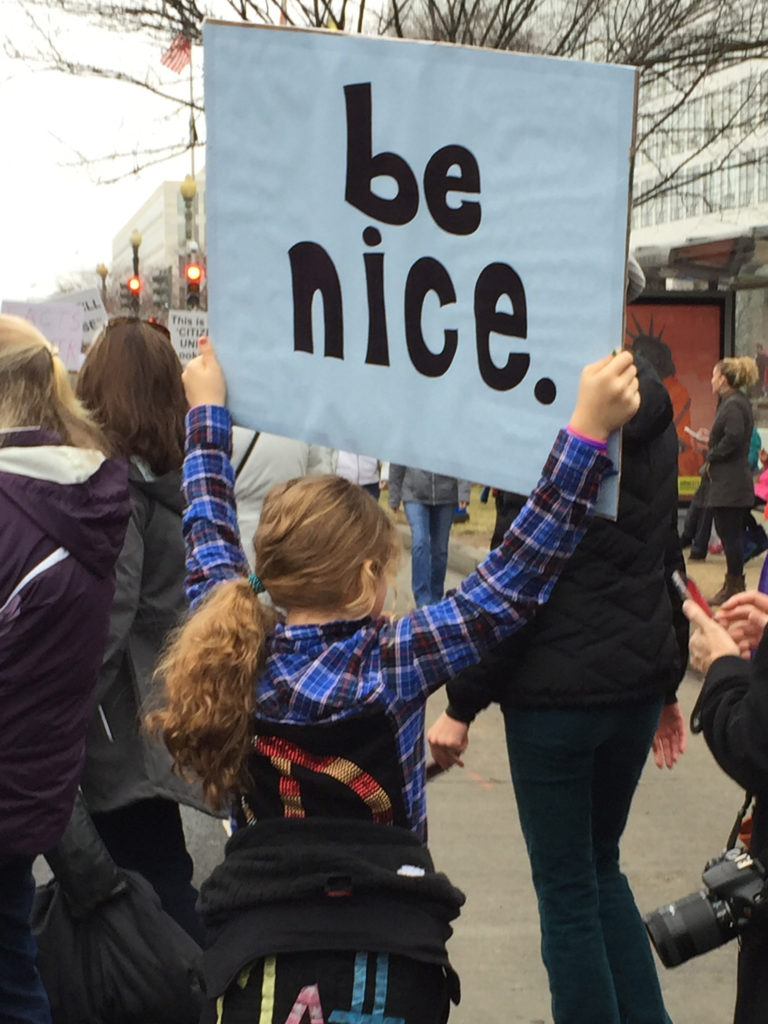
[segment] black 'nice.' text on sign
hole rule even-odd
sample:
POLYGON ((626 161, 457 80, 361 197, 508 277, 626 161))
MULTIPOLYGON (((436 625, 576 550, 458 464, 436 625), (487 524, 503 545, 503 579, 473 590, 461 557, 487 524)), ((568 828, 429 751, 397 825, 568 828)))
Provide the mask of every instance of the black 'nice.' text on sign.
MULTIPOLYGON (((391 152, 372 153, 372 103, 370 82, 345 86, 347 137, 345 201, 375 221, 392 226, 404 226, 416 216, 420 202, 418 181, 406 158, 391 152), (374 194, 371 185, 376 178, 391 178, 397 190, 390 199, 374 194)), ((493 361, 490 350, 490 334, 519 339, 527 338, 527 312, 524 285, 516 271, 506 263, 492 262, 479 273, 474 290, 474 318, 478 368, 485 385, 502 392, 520 385, 531 363, 528 353, 509 353, 503 367, 493 361), (512 313, 498 311, 497 304, 505 296, 511 304, 512 313)), ((318 291, 322 300, 325 357, 344 359, 343 306, 341 284, 332 258, 320 244, 302 240, 289 249, 292 279, 295 351, 314 353, 312 303, 318 291)), ((423 176, 424 197, 430 214, 438 228, 454 236, 470 236, 481 224, 480 171, 476 158, 467 148, 452 143, 437 150, 427 162, 423 176), (447 198, 451 193, 465 197, 458 204, 448 205, 447 198)), ((413 367, 426 377, 440 377, 449 370, 459 343, 458 330, 445 329, 441 349, 437 352, 427 345, 422 328, 422 311, 426 296, 433 292, 442 308, 458 301, 449 270, 435 258, 424 256, 414 261, 405 280, 404 319, 407 348, 413 367)), ((384 296, 384 252, 363 253, 368 309, 367 365, 390 366, 386 308, 384 296)), ((550 404, 556 397, 555 383, 544 377, 535 384, 534 393, 539 403, 550 404)), ((363 243, 372 250, 382 243, 381 231, 371 224, 363 230, 363 243)))

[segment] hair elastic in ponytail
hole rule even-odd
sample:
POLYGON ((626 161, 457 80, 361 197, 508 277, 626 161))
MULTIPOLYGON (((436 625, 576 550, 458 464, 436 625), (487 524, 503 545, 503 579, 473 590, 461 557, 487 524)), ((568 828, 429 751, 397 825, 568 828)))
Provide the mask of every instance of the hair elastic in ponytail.
POLYGON ((256 595, 265 592, 266 589, 263 583, 260 579, 257 574, 252 572, 248 577, 248 583, 256 595))

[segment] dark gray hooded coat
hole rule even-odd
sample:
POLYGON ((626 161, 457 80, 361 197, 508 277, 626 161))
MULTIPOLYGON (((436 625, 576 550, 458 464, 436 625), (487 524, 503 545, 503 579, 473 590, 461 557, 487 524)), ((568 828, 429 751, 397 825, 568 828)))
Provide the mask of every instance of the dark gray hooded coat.
POLYGON ((183 505, 180 470, 152 479, 132 462, 130 467, 131 517, 117 567, 116 586, 104 659, 96 689, 96 707, 87 735, 86 762, 82 786, 88 808, 94 812, 110 811, 143 799, 162 797, 208 810, 198 789, 188 785, 172 772, 170 757, 160 738, 149 737, 140 724, 155 690, 153 675, 158 656, 168 635, 187 612, 184 593, 185 555, 181 521, 183 505))

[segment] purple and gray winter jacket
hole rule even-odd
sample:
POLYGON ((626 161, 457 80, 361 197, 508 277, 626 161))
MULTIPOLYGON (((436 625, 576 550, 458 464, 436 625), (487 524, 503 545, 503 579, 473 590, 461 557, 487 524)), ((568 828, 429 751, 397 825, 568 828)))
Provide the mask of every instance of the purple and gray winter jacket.
POLYGON ((92 692, 101 666, 114 590, 114 567, 122 545, 130 510, 127 462, 106 458, 99 452, 62 445, 54 433, 35 428, 0 433, 0 709, 0 856, 31 856, 47 851, 58 841, 69 819, 83 764, 86 729, 92 713, 92 692), (24 576, 59 547, 69 554, 30 581, 11 601, 7 600, 24 576))

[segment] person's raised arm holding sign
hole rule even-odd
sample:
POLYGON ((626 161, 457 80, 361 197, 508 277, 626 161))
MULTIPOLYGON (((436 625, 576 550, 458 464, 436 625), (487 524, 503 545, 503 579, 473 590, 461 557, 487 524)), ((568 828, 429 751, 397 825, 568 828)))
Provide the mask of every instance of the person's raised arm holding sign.
MULTIPOLYGON (((613 468, 605 453, 605 439, 633 415, 639 402, 636 372, 630 352, 623 352, 587 366, 582 373, 577 403, 568 428, 558 435, 540 481, 502 541, 454 593, 437 604, 415 610, 396 623, 378 618, 398 551, 395 528, 383 509, 353 508, 357 492, 341 478, 322 476, 277 486, 264 503, 264 524, 255 537, 257 582, 285 612, 284 620, 255 599, 237 532, 228 454, 231 421, 224 404, 227 386, 209 340, 201 338, 200 355, 185 368, 184 381, 190 407, 184 473, 188 595, 194 609, 205 597, 223 602, 219 626, 229 623, 234 634, 244 625, 234 617, 247 610, 247 630, 263 633, 243 670, 248 692, 256 669, 272 646, 271 629, 289 638, 294 625, 352 620, 369 639, 368 657, 376 661, 373 681, 357 680, 349 707, 390 698, 397 704, 423 698, 500 638, 517 629, 548 596, 557 575, 582 534, 602 477, 613 468), (353 567, 341 568, 346 558, 353 567)), ((185 685, 173 671, 185 659, 188 638, 199 636, 194 616, 167 657, 170 708, 165 715, 174 719, 174 687, 185 685)), ((203 781, 218 798, 240 770, 234 762, 220 779, 203 772, 203 781)), ((183 764, 188 753, 183 743, 178 752, 183 764)), ((210 615, 212 599, 204 607, 210 615)))
MULTIPOLYGON (((266 498, 254 543, 256 573, 250 575, 239 542, 229 454, 231 429, 224 378, 208 339, 201 339, 201 355, 188 365, 183 376, 189 402, 184 480, 188 594, 194 611, 159 667, 166 686, 165 707, 149 717, 150 727, 162 733, 179 770, 200 778, 208 800, 216 807, 229 800, 236 804, 238 825, 257 823, 233 837, 224 863, 201 893, 203 919, 223 923, 218 896, 247 846, 290 832, 292 845, 311 855, 311 844, 334 818, 327 840, 336 843, 347 828, 372 827, 372 844, 402 842, 410 847, 398 864, 419 865, 426 834, 424 777, 424 714, 427 695, 524 623, 546 599, 559 573, 584 532, 603 476, 614 468, 604 452, 607 436, 631 418, 639 404, 636 370, 629 352, 604 359, 584 369, 570 426, 559 433, 540 480, 502 542, 454 592, 393 622, 381 613, 399 553, 399 536, 390 515, 356 486, 335 475, 297 479, 275 487, 266 498), (257 598, 265 590, 280 613, 257 598), (376 828, 381 822, 402 826, 397 830, 376 828), (329 771, 337 784, 328 789, 329 771)), ((369 949, 387 948, 378 932, 391 911, 368 914, 369 949)), ((417 933, 407 923, 398 928, 401 955, 408 959, 417 933)), ((308 948, 300 916, 291 933, 296 950, 308 948)), ((406 1018, 437 1023, 440 1000, 433 1000, 435 1017, 414 1011, 406 1018)), ((373 887, 372 901, 398 899, 373 887)), ((277 886, 275 897, 284 906, 292 897, 277 886)), ((338 933, 328 948, 360 949, 338 944, 338 933)), ((445 957, 443 930, 438 957, 445 957)), ((327 928, 341 928, 337 915, 327 928)), ((408 986, 418 999, 420 985, 408 986)), ((305 922, 316 939, 317 927, 305 922)))

